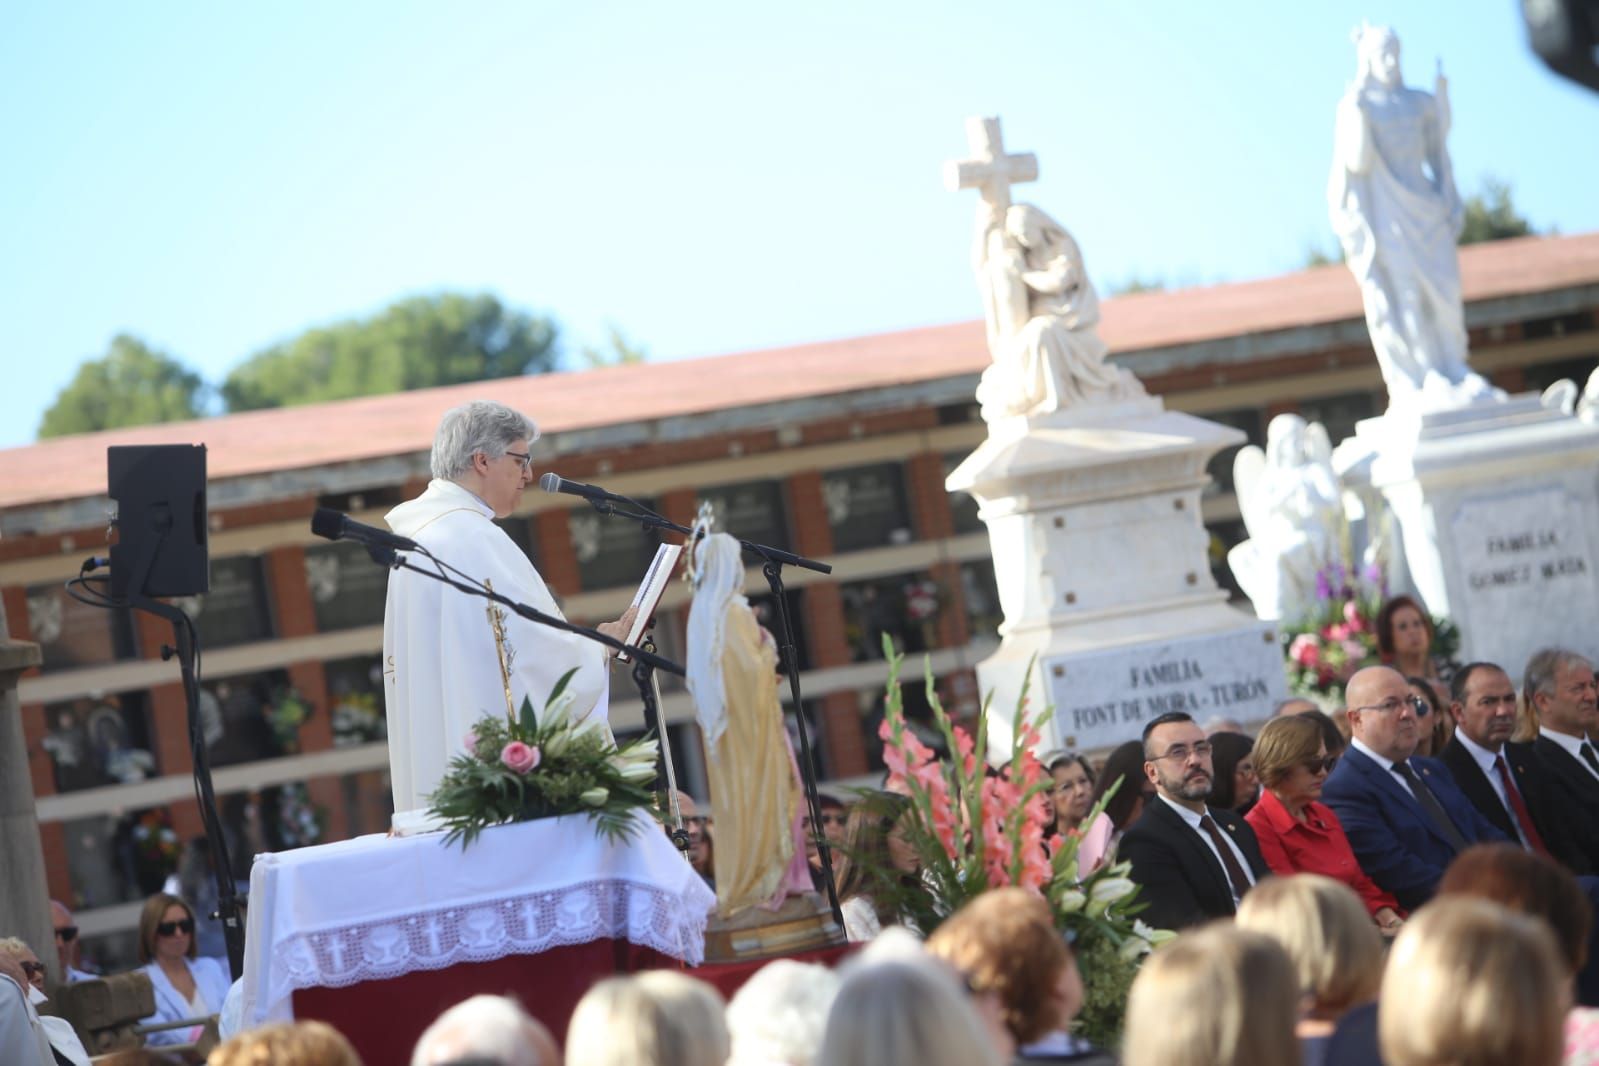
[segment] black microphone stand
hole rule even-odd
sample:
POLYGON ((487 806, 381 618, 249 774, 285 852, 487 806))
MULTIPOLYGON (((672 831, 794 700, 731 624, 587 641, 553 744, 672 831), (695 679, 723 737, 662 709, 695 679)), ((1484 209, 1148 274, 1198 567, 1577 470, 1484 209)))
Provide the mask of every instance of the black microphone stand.
POLYGON ((168 521, 134 564, 127 588, 134 591, 126 600, 127 606, 167 620, 174 631, 174 645, 161 647, 162 660, 178 659, 185 700, 196 801, 211 848, 210 857, 218 894, 217 914, 223 929, 231 976, 235 981, 243 975, 245 938, 231 860, 215 798, 203 725, 199 713, 199 685, 196 670, 198 639, 191 619, 179 608, 144 595, 150 570, 171 525, 168 521))
MULTIPOLYGON (((823 831, 815 760, 801 696, 797 653, 782 575, 782 565, 793 565, 825 574, 833 572, 831 565, 780 549, 737 538, 741 548, 763 559, 763 573, 775 598, 779 629, 779 664, 788 677, 800 744, 801 776, 811 823, 812 838, 820 857, 830 907, 840 928, 844 925, 831 856, 831 847, 823 831)), ((602 514, 633 519, 648 528, 672 530, 686 536, 693 536, 693 530, 673 522, 630 498, 609 494, 605 499, 588 498, 591 505, 602 514), (638 510, 634 512, 617 509, 616 501, 624 501, 638 510)))

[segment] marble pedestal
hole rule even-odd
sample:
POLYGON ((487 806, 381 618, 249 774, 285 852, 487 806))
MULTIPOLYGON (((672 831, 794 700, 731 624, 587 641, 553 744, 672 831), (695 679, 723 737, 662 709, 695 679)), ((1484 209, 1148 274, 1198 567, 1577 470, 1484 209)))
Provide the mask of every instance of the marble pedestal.
POLYGON ((1504 402, 1404 418, 1391 415, 1360 422, 1355 436, 1340 445, 1333 459, 1346 485, 1380 495, 1387 505, 1390 544, 1398 548, 1390 584, 1397 590, 1414 591, 1431 612, 1452 618, 1462 633, 1459 661, 1487 660, 1501 664, 1518 683, 1529 654, 1541 647, 1559 644, 1593 657, 1599 650, 1599 426, 1542 406, 1530 393, 1504 402))
POLYGON ((1053 705, 1053 718, 1043 729, 1042 750, 1105 748, 1139 736, 1144 723, 1165 711, 1184 710, 1201 722, 1218 714, 1250 721, 1264 719, 1285 692, 1285 673, 1274 627, 1232 607, 1211 576, 1200 504, 1211 456, 1244 438, 1235 430, 1166 409, 1157 397, 1121 403, 1081 406, 1050 416, 993 423, 987 440, 948 477, 947 489, 972 493, 989 531, 1003 616, 1001 649, 977 666, 980 687, 993 693, 988 722, 990 744, 998 756, 1009 751, 1015 703, 1030 670, 1030 714, 1053 705))

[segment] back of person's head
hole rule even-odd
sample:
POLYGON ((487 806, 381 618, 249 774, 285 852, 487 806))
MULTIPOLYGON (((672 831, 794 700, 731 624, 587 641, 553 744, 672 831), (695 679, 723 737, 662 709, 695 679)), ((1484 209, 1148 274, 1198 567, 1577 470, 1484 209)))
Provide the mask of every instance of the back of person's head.
POLYGON ((1382 938, 1356 893, 1343 883, 1313 873, 1265 879, 1245 896, 1237 911, 1237 927, 1269 935, 1285 949, 1297 973, 1300 991, 1311 1000, 1315 1016, 1335 1020, 1353 1007, 1375 999, 1380 989, 1384 958, 1382 938))
POLYGON ((1071 954, 1054 926, 1049 905, 1042 898, 1017 886, 987 891, 958 910, 936 929, 926 943, 928 953, 946 961, 965 977, 972 991, 996 993, 1001 1003, 1006 1027, 1019 1045, 1029 1044, 1071 1021, 1061 1015, 1061 1005, 1055 993, 1063 973, 1072 962, 1071 954))
POLYGON ((1377 1015, 1382 1060, 1389 1066, 1558 1066, 1563 1057, 1563 1022, 1569 1006, 1569 983, 1560 966, 1553 936, 1542 922, 1483 899, 1451 896, 1436 899, 1407 921, 1391 949, 1377 1015))
POLYGON ((816 1054, 841 979, 825 966, 779 959, 766 964, 742 985, 726 1007, 726 1022, 731 1044, 730 1066, 809 1066, 816 1054))
POLYGON ((844 978, 830 1012, 815 1066, 999 1066, 1001 1058, 964 990, 944 964, 928 958, 897 958, 852 967, 844 978))
POLYGON ((1585 966, 1593 917, 1593 905, 1574 876, 1555 861, 1508 843, 1477 844, 1460 853, 1446 871, 1437 889, 1438 896, 1455 895, 1486 899, 1548 923, 1567 970, 1574 975, 1585 966))
POLYGON ((566 1038, 565 1061, 570 1066, 724 1066, 730 1051, 723 1001, 712 985, 673 971, 653 970, 630 976, 606 979, 593 986, 580 1001, 571 1018, 566 1038))
POLYGON ((554 1039, 546 1028, 529 1014, 514 1000, 504 996, 476 995, 446 1010, 421 1035, 411 1056, 411 1066, 448 1066, 453 1063, 493 1063, 499 1066, 558 1066, 560 1058, 554 1039))
POLYGON ((1318 710, 1301 711, 1295 716, 1315 722, 1321 733, 1329 755, 1336 756, 1342 754, 1349 745, 1352 734, 1347 709, 1340 708, 1331 714, 1318 710))
POLYGON ((1288 955, 1273 938, 1219 922, 1183 935, 1161 948, 1147 960, 1133 984, 1127 1007, 1123 1061, 1126 1066, 1274 1066, 1301 1061, 1295 1030, 1299 1007, 1296 978, 1288 955))
POLYGON ((1130 740, 1116 747, 1107 758, 1096 783, 1094 791, 1094 803, 1098 802, 1113 787, 1120 785, 1104 809, 1118 831, 1127 828, 1143 794, 1145 776, 1143 768, 1145 761, 1144 746, 1140 740, 1130 740))
POLYGON ((316 1020, 266 1025, 240 1033, 216 1047, 206 1059, 207 1066, 362 1066, 362 1061, 347 1039, 330 1025, 316 1020))

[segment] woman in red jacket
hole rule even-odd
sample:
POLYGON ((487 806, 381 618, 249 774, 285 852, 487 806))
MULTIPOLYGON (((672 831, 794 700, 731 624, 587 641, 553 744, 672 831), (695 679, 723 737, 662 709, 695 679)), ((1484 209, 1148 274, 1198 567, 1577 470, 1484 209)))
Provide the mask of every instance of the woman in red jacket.
POLYGON ((1258 839, 1263 858, 1279 876, 1302 872, 1318 873, 1343 882, 1358 894, 1384 935, 1395 935, 1404 917, 1395 899, 1376 885, 1359 866, 1339 820, 1332 810, 1318 801, 1327 776, 1335 760, 1328 757, 1319 726, 1312 720, 1291 716, 1270 720, 1257 738, 1253 754, 1256 772, 1263 786, 1259 800, 1246 816, 1258 839))

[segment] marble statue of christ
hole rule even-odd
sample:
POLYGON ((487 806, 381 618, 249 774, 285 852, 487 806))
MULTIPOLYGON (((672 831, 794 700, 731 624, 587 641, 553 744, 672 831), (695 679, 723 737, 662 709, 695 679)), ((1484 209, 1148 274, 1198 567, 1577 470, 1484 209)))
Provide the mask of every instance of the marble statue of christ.
MULTIPOLYGON (((520 707, 525 696, 541 709, 561 675, 577 667, 568 689, 575 694, 574 716, 606 719, 610 650, 580 636, 549 628, 504 611, 491 618, 488 602, 419 574, 397 569, 389 580, 384 622, 383 657, 395 831, 414 832, 429 830, 428 801, 454 755, 466 751, 466 736, 479 719, 520 707)), ((511 514, 531 477, 530 444, 539 434, 533 422, 515 410, 487 401, 473 401, 443 415, 430 456, 434 478, 421 495, 392 509, 384 518, 395 533, 414 540, 438 558, 501 594, 546 614, 561 615, 549 590, 527 557, 493 520, 511 514)), ((623 638, 632 622, 632 610, 622 619, 598 627, 613 637, 623 638)), ((408 560, 419 567, 433 565, 419 553, 411 553, 408 560)))

